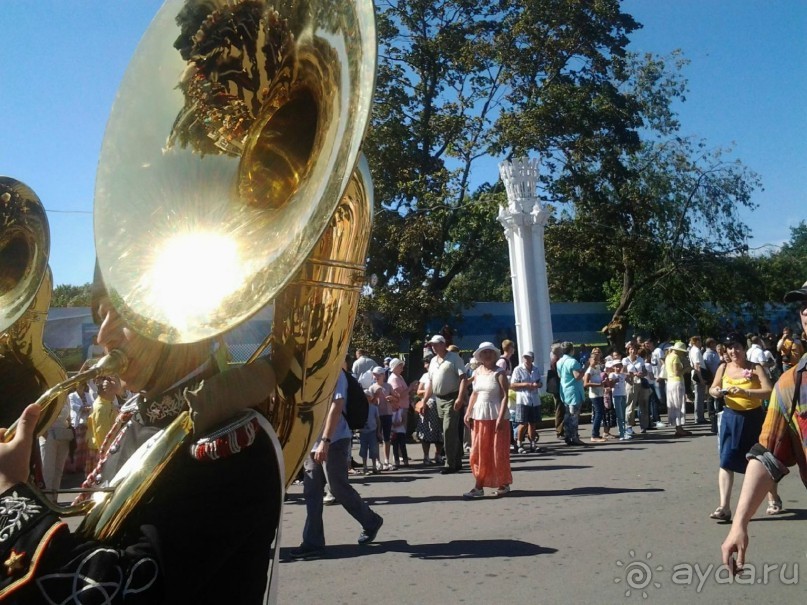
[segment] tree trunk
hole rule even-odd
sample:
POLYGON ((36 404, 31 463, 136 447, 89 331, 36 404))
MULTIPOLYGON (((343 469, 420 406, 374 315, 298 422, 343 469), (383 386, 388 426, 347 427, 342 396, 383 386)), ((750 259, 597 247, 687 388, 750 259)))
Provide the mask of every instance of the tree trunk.
POLYGON ((623 285, 619 303, 617 307, 614 311, 611 320, 603 329, 609 343, 609 347, 618 351, 624 355, 625 350, 624 348, 627 338, 627 329, 628 325, 627 314, 634 299, 635 291, 635 274, 634 270, 630 265, 626 254, 623 251, 623 285))

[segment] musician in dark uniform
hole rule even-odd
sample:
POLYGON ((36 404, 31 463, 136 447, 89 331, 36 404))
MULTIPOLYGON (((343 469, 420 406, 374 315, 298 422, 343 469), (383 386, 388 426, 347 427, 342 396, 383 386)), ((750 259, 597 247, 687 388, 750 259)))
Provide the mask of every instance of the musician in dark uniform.
MULTIPOLYGON (((182 447, 168 463, 146 496, 137 504, 114 539, 102 542, 83 538, 71 532, 26 485, 33 432, 40 409, 35 405, 28 406, 22 414, 15 437, 0 447, 0 602, 25 604, 44 603, 262 603, 270 601, 271 573, 275 550, 271 548, 279 522, 283 488, 279 446, 266 420, 251 409, 250 391, 233 390, 210 354, 210 341, 170 346, 142 337, 129 328, 105 297, 97 307, 101 323, 98 339, 107 351, 119 348, 131 361, 120 377, 132 392, 139 392, 132 420, 141 423, 166 423, 190 405, 194 422, 193 443, 182 447)), ((265 383, 273 380, 273 370, 265 360, 249 365, 251 376, 265 383)), ((268 393, 273 385, 267 383, 261 393, 268 393)))

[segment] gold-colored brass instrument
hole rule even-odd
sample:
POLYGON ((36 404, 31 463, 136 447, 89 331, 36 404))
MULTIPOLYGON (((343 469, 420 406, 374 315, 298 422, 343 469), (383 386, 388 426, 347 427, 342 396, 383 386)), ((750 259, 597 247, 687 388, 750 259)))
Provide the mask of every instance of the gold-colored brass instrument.
MULTIPOLYGON (((43 344, 43 334, 52 292, 52 278, 48 263, 50 240, 48 223, 43 206, 34 192, 23 183, 7 177, 0 177, 0 426, 9 426, 42 391, 66 379, 66 372, 54 355, 43 344)), ((36 430, 37 435, 43 434, 58 414, 66 398, 53 392, 54 403, 40 417, 36 430)), ((10 429, 6 435, 6 440, 10 439, 14 432, 10 429)))
MULTIPOLYGON (((34 192, 23 183, 7 177, 0 177, 0 426, 8 427, 1 440, 8 443, 16 433, 17 421, 23 409, 34 400, 43 407, 35 429, 35 435, 43 435, 58 416, 65 402, 66 394, 77 385, 104 373, 112 373, 124 370, 127 362, 121 352, 113 351, 88 370, 69 379, 60 361, 44 344, 43 335, 52 293, 52 277, 48 262, 50 240, 48 223, 43 206, 34 192)), ((63 514, 79 514, 87 510, 87 505, 65 508, 51 505, 53 509, 63 514)))
MULTIPOLYGON (((286 458, 286 483, 290 482, 322 426, 348 344, 362 283, 372 216, 372 186, 366 162, 359 160, 359 149, 368 122, 374 83, 376 51, 372 0, 295 0, 272 3, 262 0, 169 0, 155 17, 125 75, 105 135, 96 183, 95 228, 99 268, 113 305, 126 322, 140 334, 168 343, 190 343, 213 337, 240 324, 275 299, 274 327, 266 343, 279 385, 260 408, 276 430, 286 458)), ((112 483, 113 493, 100 493, 79 531, 99 539, 114 536, 153 478, 189 438, 193 427, 187 414, 179 416, 139 461, 130 461, 112 483)))

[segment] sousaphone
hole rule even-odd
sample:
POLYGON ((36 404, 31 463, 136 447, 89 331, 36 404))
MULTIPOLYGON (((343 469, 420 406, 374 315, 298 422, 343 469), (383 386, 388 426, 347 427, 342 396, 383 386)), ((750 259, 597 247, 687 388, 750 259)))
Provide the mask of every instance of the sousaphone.
MULTIPOLYGON (((32 189, 20 181, 7 177, 0 177, 0 426, 9 426, 32 401, 43 391, 67 378, 66 372, 54 354, 45 347, 43 340, 44 327, 51 299, 52 279, 48 263, 50 240, 49 226, 43 205, 32 189)), ((41 414, 35 434, 42 434, 58 415, 65 400, 64 396, 56 397, 45 414, 41 414)))
MULTIPOLYGON (((360 147, 369 119, 375 76, 376 44, 373 6, 371 0, 304 0, 269 2, 262 0, 167 0, 144 36, 124 76, 106 130, 97 174, 94 215, 98 267, 113 306, 131 327, 144 336, 172 344, 209 340, 244 322, 273 300, 275 304, 273 327, 265 343, 277 377, 277 386, 259 406, 278 434, 286 462, 286 482, 290 483, 321 427, 349 341, 361 286, 372 218, 372 186, 366 162, 360 161, 360 147)), ((83 532, 101 538, 113 536, 146 483, 188 438, 192 428, 186 414, 177 419, 138 467, 113 481, 114 493, 97 494, 96 505, 84 521, 83 532)))

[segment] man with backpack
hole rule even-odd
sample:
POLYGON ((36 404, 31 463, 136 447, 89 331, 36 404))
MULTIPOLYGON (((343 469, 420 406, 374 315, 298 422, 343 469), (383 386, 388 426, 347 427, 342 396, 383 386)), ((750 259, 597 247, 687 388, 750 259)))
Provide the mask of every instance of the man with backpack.
MULTIPOLYGON (((348 481, 348 471, 352 439, 352 432, 343 410, 348 400, 348 380, 345 372, 340 372, 331 404, 320 437, 315 443, 311 453, 304 463, 304 495, 307 515, 303 531, 303 540, 299 547, 290 553, 292 559, 306 559, 320 556, 325 546, 323 515, 323 499, 326 477, 331 493, 348 513, 360 523, 362 531, 358 538, 358 545, 373 543, 384 519, 372 510, 348 481)), ((348 369, 346 359, 344 369, 348 369)))

